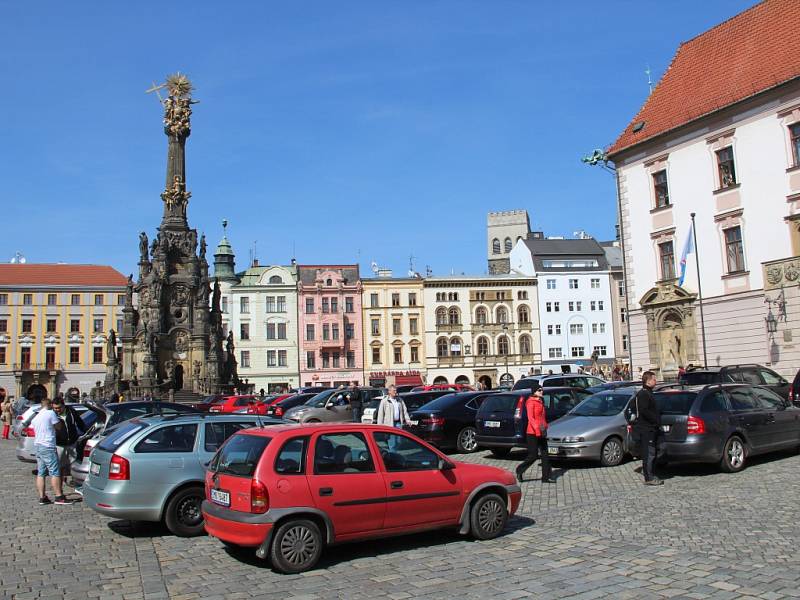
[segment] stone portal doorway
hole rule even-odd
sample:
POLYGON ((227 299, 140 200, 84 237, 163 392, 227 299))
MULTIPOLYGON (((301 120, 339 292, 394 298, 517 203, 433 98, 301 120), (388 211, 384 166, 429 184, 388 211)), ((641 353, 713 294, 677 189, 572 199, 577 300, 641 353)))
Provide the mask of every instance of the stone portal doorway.
POLYGON ((491 377, 487 375, 483 375, 478 379, 478 383, 480 383, 484 390, 488 390, 492 389, 492 381, 491 377))
POLYGON ((178 391, 183 389, 184 377, 184 369, 182 365, 179 364, 175 366, 174 373, 174 390, 178 391))
POLYGON ((661 282, 645 294, 640 302, 643 311, 647 319, 647 328, 650 368, 657 371, 662 378, 669 379, 677 377, 679 367, 685 367, 690 363, 698 365, 697 327, 694 310, 696 296, 671 282, 661 282))

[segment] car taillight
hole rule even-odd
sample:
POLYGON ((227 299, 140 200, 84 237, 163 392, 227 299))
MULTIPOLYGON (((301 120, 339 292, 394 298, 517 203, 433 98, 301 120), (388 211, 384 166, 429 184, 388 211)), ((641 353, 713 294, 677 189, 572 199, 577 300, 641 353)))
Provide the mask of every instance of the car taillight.
POLYGON ((254 478, 251 482, 251 513, 265 513, 269 507, 269 500, 267 488, 265 484, 254 478))
POLYGON ((274 414, 278 416, 282 416, 284 412, 283 408, 278 406, 279 407, 275 407, 274 412, 274 414))
POLYGON ((130 480, 130 465, 128 460, 115 454, 111 458, 109 466, 109 480, 130 480))
POLYGON ((28 427, 23 430, 23 435, 27 437, 35 437, 35 432, 33 428, 32 427, 28 427))
POLYGON ((91 455, 92 447, 88 446, 88 443, 85 447, 84 445, 83 455, 82 453, 83 458, 87 458, 91 455))
POLYGON ((518 400, 516 408, 514 414, 514 419, 517 420, 521 419, 522 413, 523 402, 524 402, 522 397, 521 396, 518 400))
POLYGON ((706 430, 704 421, 700 418, 692 416, 689 416, 687 422, 687 434, 704 434, 706 430))
POLYGON ((789 390, 789 394, 788 397, 789 401, 790 401, 794 402, 795 398, 795 392, 793 387, 792 386, 789 390))
POLYGON ((17 421, 21 421, 23 420, 23 416, 22 415, 18 415, 16 418, 17 421))
POLYGON ((439 426, 443 426, 445 423, 445 417, 438 417, 432 416, 421 420, 422 425, 439 426))

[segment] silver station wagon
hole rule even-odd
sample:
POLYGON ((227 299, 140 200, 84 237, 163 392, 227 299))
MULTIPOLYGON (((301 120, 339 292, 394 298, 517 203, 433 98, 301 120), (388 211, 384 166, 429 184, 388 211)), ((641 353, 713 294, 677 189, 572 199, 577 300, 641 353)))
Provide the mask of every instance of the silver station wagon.
POLYGON ((89 474, 83 488, 84 502, 95 511, 112 517, 137 521, 162 521, 173 534, 180 536, 193 536, 203 533, 204 525, 200 507, 205 495, 204 480, 206 466, 222 443, 237 430, 280 423, 280 420, 244 414, 218 415, 204 414, 140 417, 120 424, 96 445, 91 452, 89 474))

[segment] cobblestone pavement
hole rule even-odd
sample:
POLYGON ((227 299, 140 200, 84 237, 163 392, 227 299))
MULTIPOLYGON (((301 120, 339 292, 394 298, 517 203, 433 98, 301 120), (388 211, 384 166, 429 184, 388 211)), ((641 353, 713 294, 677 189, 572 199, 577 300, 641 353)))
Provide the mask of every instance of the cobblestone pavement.
MULTIPOLYGON (((559 464, 555 470, 556 484, 545 486, 537 481, 525 482, 522 508, 501 539, 478 543, 451 533, 433 533, 330 548, 315 571, 295 576, 278 575, 251 554, 231 554, 211 538, 180 539, 170 535, 160 525, 117 521, 95 514, 82 505, 40 507, 36 504, 30 465, 16 461, 11 442, 0 441, 0 475, 2 498, 0 517, 0 596, 7 598, 122 598, 126 599, 301 598, 508 598, 765 598, 800 597, 800 561, 794 548, 799 536, 796 504, 800 493, 800 456, 782 453, 757 460, 739 475, 727 475, 707 467, 670 468, 665 487, 646 488, 630 462, 609 470, 586 465, 559 464)), ((512 468, 519 456, 500 461, 485 452, 456 458, 512 468)))

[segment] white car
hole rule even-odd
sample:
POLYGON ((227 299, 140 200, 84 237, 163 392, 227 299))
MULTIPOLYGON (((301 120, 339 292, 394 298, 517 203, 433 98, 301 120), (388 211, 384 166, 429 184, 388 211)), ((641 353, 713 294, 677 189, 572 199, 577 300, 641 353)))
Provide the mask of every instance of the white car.
POLYGON ((367 424, 375 424, 376 422, 378 408, 381 402, 386 396, 380 396, 373 399, 366 403, 362 408, 361 422, 367 424))

